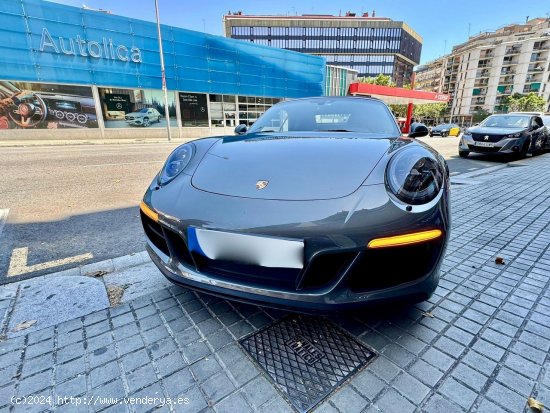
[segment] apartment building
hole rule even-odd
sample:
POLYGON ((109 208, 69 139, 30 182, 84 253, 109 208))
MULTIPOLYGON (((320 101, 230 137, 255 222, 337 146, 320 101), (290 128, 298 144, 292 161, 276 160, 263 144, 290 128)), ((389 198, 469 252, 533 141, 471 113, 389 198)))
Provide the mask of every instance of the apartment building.
POLYGON ((442 77, 448 55, 446 55, 436 59, 435 59, 417 67, 415 70, 415 89, 436 92, 441 92, 441 87, 442 77))
POLYGON ((421 78, 433 74, 431 82, 416 84, 420 87, 449 94, 453 97, 449 103, 450 114, 455 122, 469 122, 474 114, 483 111, 491 113, 504 113, 509 111, 504 99, 514 93, 525 93, 534 92, 544 97, 547 103, 550 97, 550 18, 537 18, 528 21, 524 24, 515 24, 506 26, 493 32, 482 33, 471 37, 466 42, 454 47, 449 55, 436 59, 443 69, 438 80, 435 69, 420 67, 417 72, 421 78))

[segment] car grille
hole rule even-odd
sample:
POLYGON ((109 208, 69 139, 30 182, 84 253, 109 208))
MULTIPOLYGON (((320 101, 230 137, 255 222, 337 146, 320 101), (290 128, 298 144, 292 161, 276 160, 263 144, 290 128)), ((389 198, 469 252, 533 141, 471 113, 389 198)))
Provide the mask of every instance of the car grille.
POLYGON ((275 288, 279 290, 307 292, 326 288, 341 280, 354 292, 372 291, 408 282, 423 276, 433 269, 442 247, 442 239, 420 245, 374 250, 356 250, 350 251, 330 250, 314 255, 303 269, 270 268, 221 260, 212 260, 195 252, 190 252, 183 237, 178 233, 153 221, 142 213, 141 218, 146 235, 155 246, 174 261, 186 267, 215 278, 265 288, 275 288))
POLYGON ((492 143, 498 142, 502 139, 507 135, 496 135, 480 134, 472 133, 472 138, 474 141, 487 142, 494 142, 492 143), (486 141, 485 137, 487 136, 489 137, 486 141))
POLYGON ((132 116, 125 116, 125 119, 128 120, 134 120, 134 117, 132 116))

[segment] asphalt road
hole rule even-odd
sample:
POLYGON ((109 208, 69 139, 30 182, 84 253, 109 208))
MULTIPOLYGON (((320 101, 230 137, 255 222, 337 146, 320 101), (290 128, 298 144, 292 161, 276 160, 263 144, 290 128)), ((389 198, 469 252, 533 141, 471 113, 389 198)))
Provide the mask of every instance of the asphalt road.
MULTIPOLYGON (((10 282, 72 267, 138 252, 144 250, 144 239, 140 225, 137 206, 145 190, 175 145, 166 143, 142 144, 12 147, 3 147, 0 159, 0 283, 10 282), (11 264, 11 275, 7 276, 11 264)), ((491 166, 507 161, 500 158, 472 155, 467 159, 457 158, 457 138, 422 138, 447 158, 453 175, 491 166)))

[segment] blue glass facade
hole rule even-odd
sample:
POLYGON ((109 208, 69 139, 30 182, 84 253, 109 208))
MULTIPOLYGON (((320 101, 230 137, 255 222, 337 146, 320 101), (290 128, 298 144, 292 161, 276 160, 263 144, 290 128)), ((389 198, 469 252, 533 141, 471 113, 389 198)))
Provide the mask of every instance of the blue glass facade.
MULTIPOLYGON (((0 44, 0 79, 31 82, 106 86, 116 88, 161 89, 160 63, 156 27, 153 23, 71 7, 39 0, 0 0, 0 35, 3 40, 0 44)), ((323 94, 325 71, 324 58, 267 47, 169 26, 162 26, 162 32, 168 89, 176 91, 275 97, 292 97, 319 96, 323 94)))

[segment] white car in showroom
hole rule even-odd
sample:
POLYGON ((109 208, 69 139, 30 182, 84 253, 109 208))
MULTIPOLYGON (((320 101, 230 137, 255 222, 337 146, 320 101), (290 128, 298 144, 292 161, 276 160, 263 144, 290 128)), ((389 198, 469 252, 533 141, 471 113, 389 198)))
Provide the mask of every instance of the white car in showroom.
POLYGON ((131 125, 138 126, 148 127, 151 123, 156 122, 160 123, 162 115, 154 108, 143 108, 136 112, 129 113, 125 115, 125 122, 131 125))

